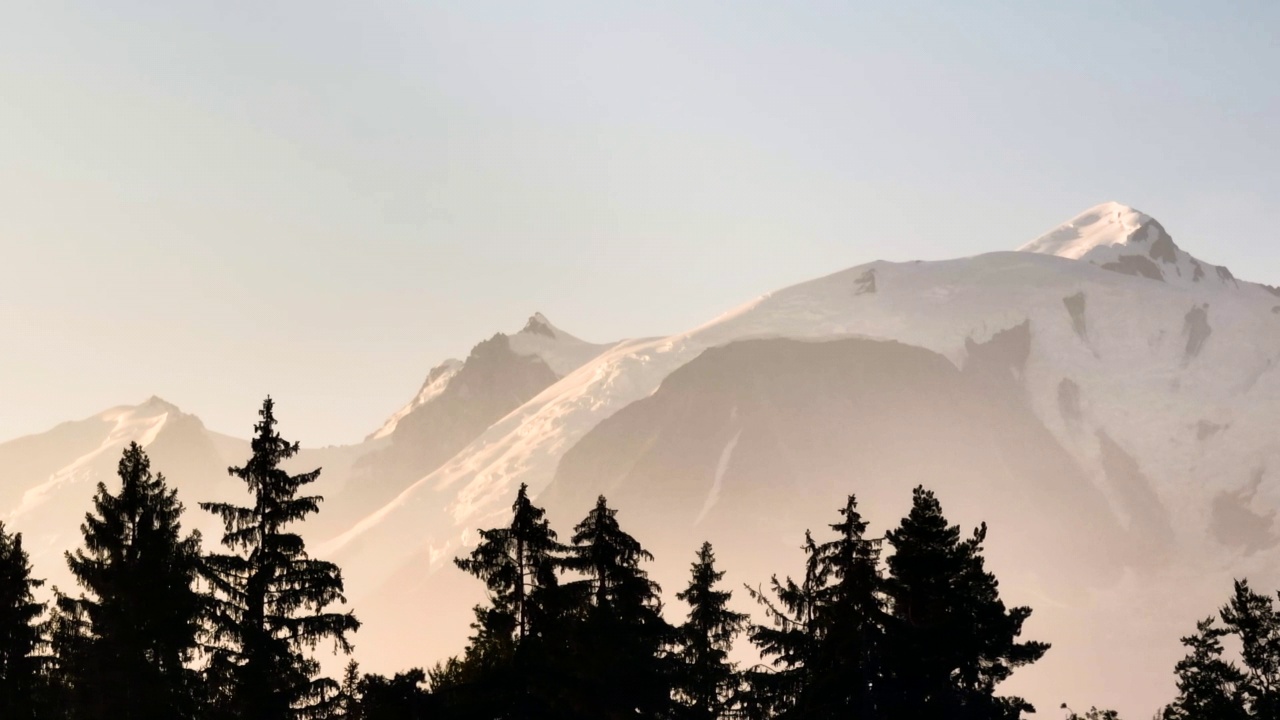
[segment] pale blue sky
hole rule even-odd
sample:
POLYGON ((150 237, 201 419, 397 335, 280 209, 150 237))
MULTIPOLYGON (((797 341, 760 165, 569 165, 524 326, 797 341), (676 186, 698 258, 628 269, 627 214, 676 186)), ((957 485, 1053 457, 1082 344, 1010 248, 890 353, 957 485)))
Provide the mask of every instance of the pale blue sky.
POLYGON ((287 433, 310 445, 358 440, 413 394, 429 367, 499 330, 514 331, 537 309, 571 332, 594 341, 681 331, 763 292, 873 259, 934 259, 1015 247, 1089 206, 1113 198, 1156 216, 1186 250, 1250 279, 1280 284, 1280 2, 1128 2, 536 3, 260 2, 10 2, 0 9, 0 441, 158 393, 222 431, 246 435, 263 394, 276 395, 287 433))

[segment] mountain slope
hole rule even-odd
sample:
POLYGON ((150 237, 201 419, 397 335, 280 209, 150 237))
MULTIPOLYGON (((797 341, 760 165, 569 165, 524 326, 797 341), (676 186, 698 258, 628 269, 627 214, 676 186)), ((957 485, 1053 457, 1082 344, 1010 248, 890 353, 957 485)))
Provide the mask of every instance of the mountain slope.
POLYGON ((500 419, 609 347, 585 342, 552 325, 541 313, 535 313, 520 332, 510 335, 499 333, 475 346, 465 362, 448 360, 431 371, 415 399, 391 417, 369 440, 386 440, 386 446, 361 457, 348 489, 334 501, 349 511, 370 512, 385 504, 409 484, 438 468, 500 419))
MULTIPOLYGON (((1122 567, 1068 592, 1075 575, 1017 554, 1014 536, 992 541, 992 555, 1008 558, 1011 600, 1046 607, 1045 621, 1097 621, 1096 595, 1117 594, 1109 608, 1152 602, 1147 586, 1175 593, 1177 600, 1148 624, 1129 623, 1134 648, 1159 648, 1146 657, 1114 652, 1112 669, 1094 678, 1086 669, 1099 636, 1060 639, 1053 668, 1089 679, 1077 687, 1105 701, 1119 694, 1136 704, 1169 696, 1178 635, 1221 594, 1221 583, 1171 590, 1180 567, 1222 576, 1245 568, 1276 580, 1275 531, 1266 509, 1280 502, 1280 488, 1266 473, 1280 458, 1272 426, 1280 401, 1280 322, 1275 295, 1263 286, 1237 281, 1179 249, 1156 222, 1132 209, 1109 205, 1085 213, 1019 251, 937 262, 871 263, 766 295, 687 333, 619 344, 546 389, 490 427, 461 452, 324 548, 347 567, 371 608, 413 585, 435 594, 456 586, 446 561, 464 547, 474 528, 500 521, 520 482, 541 493, 560 526, 575 520, 583 499, 603 489, 639 518, 676 517, 660 542, 692 548, 733 503, 756 508, 751 493, 774 483, 795 483, 790 493, 769 496, 769 511, 798 517, 825 497, 876 483, 857 475, 842 490, 831 486, 832 469, 855 459, 838 435, 808 438, 758 424, 736 427, 724 418, 751 406, 745 397, 717 395, 717 372, 707 372, 689 389, 678 393, 679 373, 706 353, 747 340, 779 338, 830 342, 850 338, 891 340, 945 359, 960 373, 986 373, 1001 440, 985 436, 998 447, 1043 447, 1033 456, 997 452, 958 454, 985 476, 1008 473, 1004 486, 956 480, 955 500, 972 495, 973 505, 960 511, 966 522, 1000 518, 1016 532, 1031 532, 1002 503, 1015 486, 1033 496, 1020 507, 1049 511, 1060 503, 1053 493, 1069 486, 1103 504, 1066 521, 1078 536, 1120 532, 1131 551, 1105 559, 1122 567), (652 409, 661 397, 682 397, 687 419, 652 409), (1046 485, 1036 475, 1036 458, 1050 458, 1062 477, 1046 485), (1127 272, 1141 255, 1161 272, 1127 272), (651 424, 626 425, 642 412, 657 413, 651 424), (1021 469, 1000 466, 1012 457, 1021 457, 1021 469)), ((834 414, 824 393, 802 389, 795 373, 760 384, 756 416, 796 418, 806 433, 839 422, 866 423, 864 414, 834 414), (768 392, 769 382, 783 382, 787 391, 768 392)), ((978 411, 972 403, 966 413, 945 405, 917 412, 915 426, 930 428, 913 451, 871 459, 894 493, 911 481, 896 464, 931 447, 956 447, 958 436, 919 418, 952 417, 957 425, 978 411)), ((892 516, 890 493, 877 498, 873 517, 892 516)), ((909 382, 885 380, 889 397, 910 394, 909 382)), ((759 581, 780 568, 756 566, 743 581, 759 581)), ((394 652, 370 625, 365 642, 394 652)), ((1053 543, 1034 542, 1025 549, 1055 556, 1053 543)))

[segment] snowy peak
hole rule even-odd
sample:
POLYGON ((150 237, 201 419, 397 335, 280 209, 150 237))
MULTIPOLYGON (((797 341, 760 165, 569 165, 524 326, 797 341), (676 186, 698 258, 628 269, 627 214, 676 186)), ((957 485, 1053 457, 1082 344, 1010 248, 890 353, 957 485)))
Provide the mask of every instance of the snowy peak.
MULTIPOLYGON (((546 384, 567 376, 614 345, 588 343, 557 327, 543 313, 535 312, 519 332, 510 335, 499 333, 476 346, 466 360, 449 359, 432 369, 415 397, 393 415, 376 431, 365 440, 376 440, 391 436, 408 416, 444 398, 447 393, 458 393, 470 397, 472 392, 482 392, 481 387, 493 387, 502 381, 488 374, 506 372, 508 381, 525 372, 520 366, 539 360, 548 378, 546 384), (503 371, 497 368, 504 364, 497 359, 504 354, 519 362, 503 371), (471 385, 471 389, 449 387, 456 381, 471 385)), ((514 407, 507 407, 503 414, 514 407)))
POLYGON ((528 320, 520 333, 528 333, 546 336, 554 339, 558 337, 557 330, 553 327, 548 319, 541 312, 535 312, 528 320))
POLYGON ((152 443, 170 421, 188 417, 178 407, 156 396, 152 396, 142 403, 134 406, 119 406, 100 413, 94 419, 114 426, 108 435, 106 446, 131 442, 137 442, 144 447, 152 443))
POLYGON ((1072 259, 1081 259, 1095 249, 1127 244, 1152 218, 1131 207, 1115 202, 1107 202, 1089 209, 1049 232, 1019 248, 1019 251, 1046 254, 1072 259))
POLYGON ((519 355, 539 357, 558 377, 565 377, 613 345, 588 343, 556 327, 541 312, 535 312, 528 320, 521 331, 507 338, 511 350, 519 355))
POLYGON ((1108 202, 1091 208, 1022 247, 1020 251, 1085 261, 1111 271, 1185 287, 1239 287, 1229 269, 1202 262, 1179 248, 1162 225, 1152 217, 1122 203, 1108 202))

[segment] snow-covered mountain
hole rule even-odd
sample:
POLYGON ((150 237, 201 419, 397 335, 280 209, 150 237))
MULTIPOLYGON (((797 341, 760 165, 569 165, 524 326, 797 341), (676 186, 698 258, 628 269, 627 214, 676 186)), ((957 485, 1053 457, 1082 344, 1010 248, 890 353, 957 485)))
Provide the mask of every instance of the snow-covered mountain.
MULTIPOLYGON (((500 522, 519 483, 527 482, 563 529, 578 518, 598 491, 614 497, 640 537, 666 550, 658 578, 673 588, 686 553, 705 537, 718 544, 735 579, 753 584, 787 568, 803 528, 826 520, 815 508, 835 508, 846 491, 868 499, 868 515, 883 528, 903 512, 914 483, 936 487, 959 521, 992 521, 991 556, 1011 599, 1038 608, 1029 630, 1057 643, 1049 658, 1017 679, 1042 704, 1055 692, 1145 712, 1170 695, 1179 636, 1222 598, 1233 571, 1278 584, 1272 511, 1280 500, 1280 487, 1266 474, 1280 459, 1273 423, 1280 409, 1280 297, 1187 254, 1156 221, 1113 202, 1092 208, 1022 249, 942 262, 872 263, 768 294, 683 334, 619 344, 549 387, 497 422, 449 460, 324 548, 344 564, 368 607, 410 608, 460 582, 448 562, 480 527, 500 522), (871 340, 896 342, 926 370, 904 377, 871 340), (815 351, 794 341, 829 345, 815 351), (1107 633, 1126 639, 1117 650, 1107 633)), ((458 647, 465 632, 465 606, 445 619, 421 641, 458 647)), ((364 630, 366 647, 414 646, 371 625, 364 630)))
MULTIPOLYGON (((465 362, 450 359, 431 370, 419 393, 362 442, 339 447, 305 448, 289 465, 297 471, 324 468, 314 490, 327 498, 322 511, 305 524, 304 535, 317 544, 345 530, 457 452, 498 419, 609 346, 588 343, 554 326, 546 317, 536 312, 518 334, 497 334, 476 346, 465 362)), ((64 423, 48 431, 0 444, 0 519, 23 531, 34 563, 54 584, 71 584, 61 554, 80 543, 79 527, 98 482, 113 483, 122 451, 132 441, 145 447, 154 470, 164 473, 189 508, 184 523, 203 532, 206 542, 216 543, 222 529, 214 517, 196 508, 200 501, 242 499, 244 486, 226 473, 229 466, 241 464, 250 453, 248 441, 208 430, 200 419, 155 396, 138 405, 112 408, 84 420, 64 423)), ((287 435, 288 399, 281 406, 287 435)))
MULTIPOLYGON (((855 492, 875 529, 887 529, 906 511, 914 484, 935 488, 952 520, 970 526, 989 521, 988 555, 1008 603, 1034 606, 1027 635, 1055 644, 1045 660, 1015 675, 1009 690, 1025 693, 1045 711, 1062 702, 1116 706, 1127 716, 1145 717, 1172 694, 1178 638, 1224 599, 1231 575, 1250 575, 1259 586, 1280 587, 1276 420, 1280 413, 1280 290, 1242 280, 1184 251, 1155 219, 1123 205, 1106 202, 1015 250, 939 262, 868 263, 759 297, 698 327, 667 337, 598 345, 576 339, 536 313, 518 334, 498 334, 430 371, 416 396, 360 444, 305 453, 298 466, 324 466, 325 509, 307 531, 317 553, 340 562, 363 627, 357 639, 359 660, 372 671, 428 664, 461 649, 480 586, 449 563, 484 527, 503 521, 519 483, 527 483, 563 534, 602 492, 620 509, 620 520, 656 553, 655 577, 670 591, 679 586, 696 546, 709 538, 735 586, 798 570, 801 533, 831 521, 845 494, 855 492)), ((47 569, 76 540, 75 527, 96 481, 111 474, 124 442, 143 442, 189 506, 227 489, 226 467, 247 455, 246 442, 209 432, 193 417, 157 399, 0 445, 0 511, 42 546, 35 565, 47 569)))
POLYGON ((367 452, 360 459, 346 491, 331 502, 343 507, 344 513, 376 511, 409 485, 444 464, 496 422, 604 351, 610 346, 588 343, 554 326, 542 313, 534 313, 520 331, 510 335, 499 333, 475 346, 465 361, 449 359, 431 370, 415 398, 389 418, 367 441, 384 443, 384 447, 367 452))
MULTIPOLYGON (((82 540, 79 528, 99 481, 112 487, 123 450, 133 441, 143 446, 152 462, 152 470, 163 474, 185 504, 184 527, 201 530, 207 543, 216 544, 223 530, 218 519, 197 509, 200 501, 243 501, 244 484, 227 474, 227 467, 240 464, 251 455, 248 441, 211 431, 197 417, 156 396, 137 405, 115 407, 83 420, 64 423, 46 432, 0 443, 0 517, 7 525, 24 533, 25 544, 41 577, 65 589, 74 585, 63 559, 63 552, 78 546, 82 540)), ((325 467, 316 489, 322 495, 340 493, 356 458, 386 443, 372 441, 368 446, 306 449, 289 465, 299 471, 325 467)), ((354 521, 339 508, 328 513, 337 527, 354 521)), ((321 524, 304 529, 317 541, 325 539, 321 524)))
POLYGON ((1162 281, 1181 286, 1239 287, 1239 283, 1228 268, 1203 263, 1179 248, 1164 228, 1154 219, 1130 207, 1112 202, 1097 206, 1024 246, 1020 250, 1085 261, 1116 272, 1162 281))

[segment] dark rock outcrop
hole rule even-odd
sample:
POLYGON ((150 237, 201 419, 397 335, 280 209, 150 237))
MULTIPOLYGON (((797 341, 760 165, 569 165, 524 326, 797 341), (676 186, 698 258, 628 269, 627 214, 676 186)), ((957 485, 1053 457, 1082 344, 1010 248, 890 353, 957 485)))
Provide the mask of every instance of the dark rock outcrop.
POLYGON ((1176 264, 1178 249, 1171 237, 1157 221, 1149 220, 1140 227, 1139 231, 1146 231, 1148 239, 1154 238, 1147 254, 1152 258, 1166 264, 1176 264))
POLYGON ((543 320, 540 314, 535 313, 527 322, 521 332, 537 334, 552 338, 557 337, 554 331, 548 323, 543 320))
POLYGON ((1115 261, 1101 265, 1102 269, 1138 277, 1142 277, 1163 282, 1164 278, 1160 268, 1149 258, 1137 255, 1121 256, 1115 261))
POLYGON ((995 333, 988 341, 976 342, 969 338, 965 340, 966 356, 963 369, 968 374, 993 380, 1009 387, 1021 382, 1030 353, 1031 341, 1030 321, 1026 320, 1018 325, 995 333), (1010 380, 1015 381, 1012 385, 1005 382, 1010 380))
POLYGON ((1202 442, 1211 438, 1218 434, 1225 426, 1205 420, 1200 420, 1196 427, 1196 434, 1197 440, 1202 442))
POLYGON ((854 283, 854 296, 876 293, 877 289, 875 268, 867 270, 856 279, 854 283))
POLYGON ((1212 333, 1208 320, 1208 304, 1201 306, 1195 306, 1185 315, 1184 322, 1183 334, 1187 339, 1185 349, 1184 360, 1189 361, 1197 356, 1212 333))
POLYGON ((1102 464, 1107 482, 1124 511, 1130 518, 1130 529, 1138 545, 1135 549, 1139 551, 1136 556, 1158 558, 1172 546, 1174 531, 1167 511, 1161 502, 1150 479, 1144 474, 1138 462, 1104 431, 1098 431, 1102 464))
POLYGON ((1087 339, 1087 325, 1085 312, 1086 308, 1086 296, 1083 292, 1079 292, 1074 295, 1063 298, 1063 302, 1071 319, 1073 329, 1077 336, 1083 340, 1087 339))

